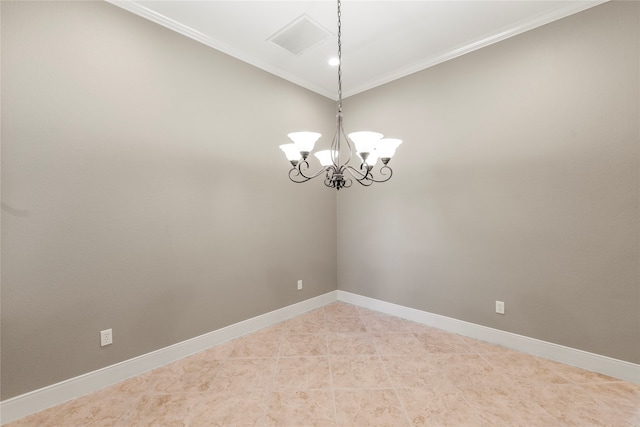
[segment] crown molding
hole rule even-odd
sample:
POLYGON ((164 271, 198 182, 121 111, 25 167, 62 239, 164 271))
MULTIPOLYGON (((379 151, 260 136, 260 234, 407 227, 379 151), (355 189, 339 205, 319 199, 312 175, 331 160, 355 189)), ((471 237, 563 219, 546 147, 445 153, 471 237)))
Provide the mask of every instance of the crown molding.
POLYGON ((569 16, 610 1, 611 0, 588 0, 586 1, 575 1, 547 12, 505 28, 442 53, 437 56, 433 56, 386 74, 376 79, 368 81, 352 90, 344 92, 344 97, 351 96, 429 68, 507 39, 569 16))
POLYGON ((134 1, 110 0, 106 0, 107 2, 153 22, 228 55, 286 80, 324 96, 333 99, 337 99, 335 94, 319 86, 297 76, 282 69, 263 62, 229 45, 181 23, 156 12, 134 1))
MULTIPOLYGON (((412 74, 512 37, 574 14, 605 3, 610 0, 588 0, 584 1, 573 1, 546 12, 484 36, 439 54, 398 69, 374 79, 368 80, 355 85, 353 89, 342 92, 344 98, 354 95, 412 74)), ((107 0, 107 2, 158 24, 267 72, 333 100, 337 100, 337 94, 294 74, 260 60, 216 39, 154 11, 135 1, 107 0)))

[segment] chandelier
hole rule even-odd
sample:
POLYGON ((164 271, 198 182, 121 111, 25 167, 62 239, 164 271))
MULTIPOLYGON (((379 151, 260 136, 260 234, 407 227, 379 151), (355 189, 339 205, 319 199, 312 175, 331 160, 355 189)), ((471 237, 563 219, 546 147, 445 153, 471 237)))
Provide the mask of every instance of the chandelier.
POLYGON ((393 173, 388 164, 402 140, 393 138, 384 138, 381 133, 366 131, 353 132, 346 136, 343 127, 342 99, 341 22, 341 0, 337 0, 338 54, 338 94, 336 131, 329 150, 318 151, 313 155, 320 161, 321 169, 314 173, 308 173, 310 166, 307 160, 321 134, 314 132, 299 132, 289 133, 288 136, 294 143, 279 145, 292 165, 289 174, 290 180, 296 183, 303 183, 324 174, 324 184, 328 187, 338 189, 351 187, 353 179, 365 187, 373 184, 388 181, 393 173), (359 169, 349 164, 353 156, 354 145, 360 164, 359 169), (380 166, 374 176, 374 169, 380 160, 380 166))

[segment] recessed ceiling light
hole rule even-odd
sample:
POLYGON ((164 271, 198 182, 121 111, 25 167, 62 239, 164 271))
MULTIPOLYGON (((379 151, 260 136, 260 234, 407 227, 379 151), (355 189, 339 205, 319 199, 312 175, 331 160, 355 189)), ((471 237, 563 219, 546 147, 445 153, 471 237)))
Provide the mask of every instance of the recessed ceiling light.
POLYGON ((328 60, 329 65, 334 66, 340 65, 339 64, 339 59, 337 57, 333 57, 328 60))

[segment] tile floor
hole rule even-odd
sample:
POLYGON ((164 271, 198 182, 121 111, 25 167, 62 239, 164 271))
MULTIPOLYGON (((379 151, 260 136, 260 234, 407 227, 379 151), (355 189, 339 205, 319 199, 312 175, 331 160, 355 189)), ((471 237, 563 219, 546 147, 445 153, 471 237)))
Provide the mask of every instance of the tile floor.
POLYGON ((296 427, 319 426, 604 426, 640 426, 640 386, 510 350, 343 303, 334 303, 253 334, 216 347, 102 390, 11 423, 6 427, 31 426, 123 426, 289 426, 296 427))

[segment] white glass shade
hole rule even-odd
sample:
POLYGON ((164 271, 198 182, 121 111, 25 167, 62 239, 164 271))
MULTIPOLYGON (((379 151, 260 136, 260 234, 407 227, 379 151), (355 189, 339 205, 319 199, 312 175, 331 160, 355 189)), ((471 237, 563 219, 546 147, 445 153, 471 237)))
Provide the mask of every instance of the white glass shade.
POLYGON ((397 148, 402 142, 402 140, 398 139, 389 138, 385 138, 378 141, 377 146, 376 144, 376 149, 380 158, 392 158, 397 148))
POLYGON ((296 145, 297 144, 289 143, 288 144, 284 144, 279 146, 280 149, 284 152, 286 156, 289 161, 298 161, 301 157, 301 156, 300 152, 296 145))
MULTIPOLYGON (((333 165, 332 155, 332 151, 330 150, 321 150, 323 151, 319 151, 314 154, 317 158, 321 164, 321 165, 326 167, 327 166, 333 165)), ((333 151, 334 155, 337 156, 337 152, 333 151)))
POLYGON ((382 138, 383 138, 383 134, 375 132, 365 131, 360 131, 348 134, 349 139, 354 142, 355 146, 357 152, 371 152, 375 147, 377 142, 382 138))
POLYGON ((295 132, 293 133, 289 133, 288 136, 295 144, 300 152, 312 152, 315 142, 321 137, 321 133, 311 132, 295 132))
MULTIPOLYGON (((375 165, 379 158, 379 153, 374 148, 369 154, 366 160, 367 165, 370 166, 375 166, 375 165)), ((362 159, 362 156, 358 152, 358 156, 362 159)))

